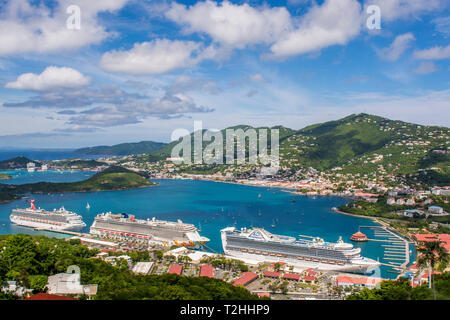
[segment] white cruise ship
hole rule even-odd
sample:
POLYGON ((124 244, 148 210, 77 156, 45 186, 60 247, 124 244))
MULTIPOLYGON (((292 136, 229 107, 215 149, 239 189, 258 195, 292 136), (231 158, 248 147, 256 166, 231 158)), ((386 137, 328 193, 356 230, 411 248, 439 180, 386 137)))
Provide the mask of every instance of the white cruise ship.
POLYGON ((337 243, 333 243, 325 242, 323 239, 304 236, 299 236, 307 239, 297 239, 293 237, 272 234, 264 229, 258 228, 236 230, 233 226, 221 230, 221 236, 223 248, 225 254, 237 258, 263 262, 284 262, 291 265, 322 270, 332 270, 346 272, 369 274, 373 272, 376 268, 380 266, 379 262, 369 258, 361 257, 361 248, 354 248, 352 244, 344 243, 340 237, 337 243))
POLYGON ((10 217, 10 221, 18 225, 39 229, 53 230, 58 231, 78 231, 87 225, 82 220, 81 216, 75 213, 65 210, 63 207, 58 210, 48 211, 35 207, 34 200, 28 201, 31 205, 31 208, 17 209, 13 209, 10 217))
POLYGON ((176 222, 151 219, 135 219, 134 215, 129 215, 125 213, 119 214, 113 214, 109 212, 100 214, 96 216, 90 229, 90 233, 97 236, 128 241, 137 241, 145 243, 154 243, 166 245, 177 245, 191 247, 198 247, 209 241, 209 239, 200 235, 197 228, 193 225, 184 223, 180 220, 176 222))

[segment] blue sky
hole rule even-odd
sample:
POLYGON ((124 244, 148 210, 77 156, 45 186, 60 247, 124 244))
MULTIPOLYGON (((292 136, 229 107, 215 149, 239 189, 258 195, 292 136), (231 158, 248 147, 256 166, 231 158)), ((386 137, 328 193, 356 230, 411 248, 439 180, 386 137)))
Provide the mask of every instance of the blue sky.
POLYGON ((450 3, 446 0, 360 0, 216 1, 58 0, 47 1, 15 0, 0 3, 0 147, 35 147, 68 148, 145 140, 170 141, 173 130, 183 128, 193 131, 193 120, 202 120, 205 128, 219 129, 238 124, 261 126, 282 125, 296 129, 315 123, 337 119, 353 113, 364 112, 420 124, 450 126, 450 3), (366 22, 371 16, 366 10, 371 4, 380 9, 381 29, 369 29, 366 22), (69 28, 73 11, 66 12, 71 4, 80 9, 80 28, 69 28))

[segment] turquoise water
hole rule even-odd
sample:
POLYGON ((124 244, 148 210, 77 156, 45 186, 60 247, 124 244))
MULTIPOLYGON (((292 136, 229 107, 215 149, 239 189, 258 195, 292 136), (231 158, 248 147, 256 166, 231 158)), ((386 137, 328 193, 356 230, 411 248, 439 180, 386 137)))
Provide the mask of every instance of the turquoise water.
MULTIPOLYGON (((159 186, 123 191, 59 194, 43 195, 37 194, 32 196, 38 206, 50 210, 63 206, 67 209, 81 214, 87 226, 83 231, 88 232, 96 214, 106 211, 125 212, 136 215, 137 218, 155 218, 174 221, 180 219, 188 223, 192 223, 201 228, 201 234, 212 240, 206 245, 217 252, 222 252, 219 229, 230 226, 243 227, 262 227, 273 233, 297 237, 299 234, 322 237, 327 241, 336 242, 340 235, 347 243, 352 234, 357 231, 360 225, 375 225, 372 220, 343 215, 333 212, 330 208, 340 206, 350 200, 337 197, 319 197, 315 198, 293 195, 280 190, 206 181, 180 180, 154 180, 160 183, 159 186), (92 208, 85 209, 88 202, 92 208)), ((22 227, 10 225, 9 216, 13 208, 28 206, 24 199, 12 203, 0 205, 0 234, 17 233, 35 233, 35 231, 22 227)), ((356 243, 362 250, 362 255, 375 259, 382 259, 384 249, 379 242, 356 243)), ((386 268, 381 267, 381 277, 392 278, 397 275, 386 272, 386 268)), ((372 239, 374 233, 368 229, 360 229, 372 239)), ((74 177, 70 173, 62 174, 69 180, 74 177)), ((35 178, 30 174, 30 180, 35 178)))

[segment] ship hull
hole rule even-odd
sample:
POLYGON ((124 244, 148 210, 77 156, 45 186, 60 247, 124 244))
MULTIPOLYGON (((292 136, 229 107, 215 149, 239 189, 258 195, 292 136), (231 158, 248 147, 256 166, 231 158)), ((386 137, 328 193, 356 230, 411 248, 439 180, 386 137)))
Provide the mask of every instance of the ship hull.
POLYGON ((349 264, 347 263, 343 265, 334 264, 330 264, 319 262, 307 261, 294 259, 287 257, 276 257, 254 254, 245 253, 231 250, 227 250, 226 255, 232 257, 236 259, 240 259, 250 261, 254 261, 260 263, 273 263, 282 262, 295 267, 304 268, 311 268, 316 269, 322 271, 334 271, 354 273, 361 274, 371 274, 378 265, 379 264, 366 264, 368 265, 349 264))
POLYGON ((83 223, 84 224, 68 224, 56 225, 48 223, 37 222, 33 221, 29 221, 17 218, 18 217, 11 216, 10 219, 11 222, 17 225, 23 226, 36 229, 42 229, 58 231, 80 231, 83 227, 87 226, 83 223))

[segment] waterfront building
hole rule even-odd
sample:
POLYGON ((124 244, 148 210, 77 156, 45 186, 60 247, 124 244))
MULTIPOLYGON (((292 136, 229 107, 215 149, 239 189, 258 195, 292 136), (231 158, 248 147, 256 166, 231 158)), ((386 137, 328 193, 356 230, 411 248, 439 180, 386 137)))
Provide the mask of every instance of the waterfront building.
POLYGON ((368 241, 368 240, 367 236, 363 233, 359 231, 355 233, 351 236, 350 240, 360 242, 368 241))

